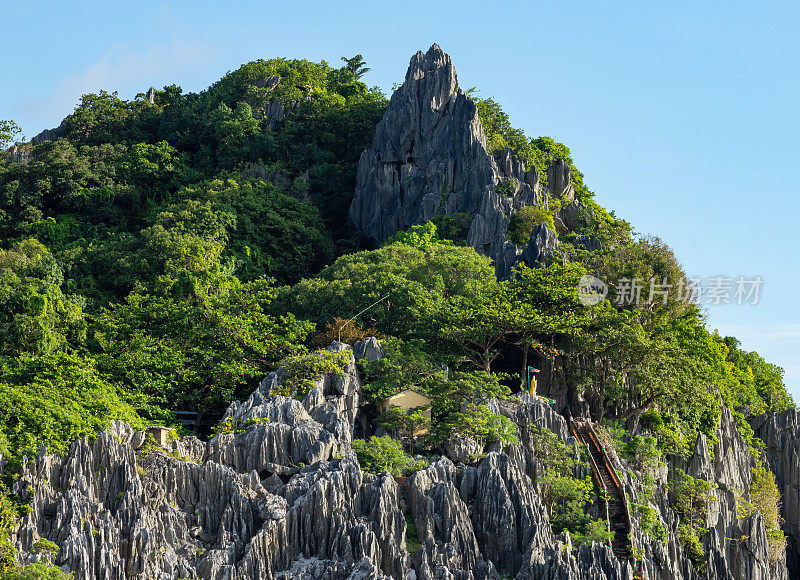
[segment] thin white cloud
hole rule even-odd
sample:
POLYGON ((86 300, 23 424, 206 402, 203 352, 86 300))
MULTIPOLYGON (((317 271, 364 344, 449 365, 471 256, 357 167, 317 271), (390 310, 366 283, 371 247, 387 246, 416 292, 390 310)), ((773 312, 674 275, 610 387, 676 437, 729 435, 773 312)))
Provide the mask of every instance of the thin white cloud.
POLYGON ((784 382, 796 402, 800 402, 800 324, 794 323, 762 323, 758 324, 724 324, 718 325, 719 332, 724 336, 729 335, 737 337, 741 342, 744 349, 757 351, 769 362, 776 364, 784 369, 784 382))
POLYGON ((29 137, 45 128, 56 126, 67 115, 72 112, 83 94, 92 93, 102 90, 119 91, 121 97, 132 98, 137 92, 144 92, 151 86, 161 87, 166 84, 179 83, 181 78, 206 63, 213 53, 212 47, 205 44, 177 41, 167 45, 155 46, 143 51, 134 51, 126 49, 118 49, 91 65, 82 73, 63 80, 47 95, 21 99, 14 108, 19 112, 14 117, 23 120, 23 127, 29 137))
POLYGON ((800 324, 790 323, 765 323, 761 324, 722 324, 717 326, 721 334, 735 336, 741 340, 753 340, 761 342, 773 342, 777 341, 782 342, 800 341, 800 324))

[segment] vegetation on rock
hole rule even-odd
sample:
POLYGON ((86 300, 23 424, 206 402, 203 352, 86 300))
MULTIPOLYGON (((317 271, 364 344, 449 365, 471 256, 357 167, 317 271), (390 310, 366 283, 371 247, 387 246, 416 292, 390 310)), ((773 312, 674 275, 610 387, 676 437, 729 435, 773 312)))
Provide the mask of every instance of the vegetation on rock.
MULTIPOLYGON (((761 445, 741 412, 783 411, 794 404, 785 387, 782 370, 730 338, 709 331, 702 310, 685 300, 686 276, 670 248, 660 239, 634 235, 631 225, 596 204, 567 147, 548 137, 528 138, 493 99, 475 99, 491 154, 508 148, 546 183, 549 167, 561 160, 569 167, 576 198, 574 232, 561 234, 559 255, 542 268, 517 267, 509 278, 499 281, 490 260, 465 243, 471 215, 454 213, 400 232, 382 247, 370 248, 346 226, 359 157, 370 144, 388 99, 359 80, 369 70, 360 54, 339 67, 304 60, 270 59, 247 63, 197 95, 173 85, 129 101, 107 92, 86 96, 48 140, 24 144, 24 154, 0 153, 0 452, 8 462, 3 475, 9 481, 42 446, 61 454, 75 438, 93 437, 116 418, 141 427, 148 421, 170 424, 174 410, 219 413, 233 400, 247 395, 268 371, 282 365, 285 379, 278 393, 303 399, 323 373, 344 374, 351 353, 323 350, 335 338, 350 342, 379 334, 385 351, 383 360, 358 363, 364 379, 363 392, 373 412, 381 400, 410 387, 432 398, 430 425, 420 412, 391 412, 381 420, 389 428, 412 433, 412 445, 431 448, 458 436, 474 440, 483 452, 489 443, 513 444, 522 436, 510 419, 497 413, 497 402, 509 398, 530 365, 547 366, 569 391, 580 395, 646 488, 666 456, 688 457, 700 433, 714 440, 723 404, 732 410, 740 432, 756 457, 761 445), (586 274, 611 282, 607 299, 593 306, 581 302, 577 286, 586 274), (645 280, 636 303, 614 281, 645 280), (430 434, 416 442, 414 430, 429 426, 430 434)), ((588 515, 596 490, 578 471, 583 461, 550 432, 532 435, 543 473, 538 483, 555 532, 569 531, 575 543, 609 540, 602 523, 588 515)), ((677 471, 670 485, 673 507, 681 515, 680 540, 700 570, 705 556, 701 540, 715 485, 677 471)), ((352 444, 364 471, 402 476, 428 465, 407 456, 398 440, 374 436, 352 444)), ((784 546, 774 476, 759 462, 744 510, 762 512, 774 562, 784 546)), ((525 207, 511 215, 507 238, 522 247, 540 222, 555 229, 554 212, 562 208, 554 199, 548 209, 525 207)), ((6 545, 0 547, 1 578, 62 577, 44 565, 16 566, 6 545)), ((7 485, 0 497, 0 531, 4 537, 25 500, 12 496, 7 485)), ((661 540, 666 532, 648 498, 636 508, 646 533, 661 540)), ((0 148, 10 145, 21 132, 13 122, 0 120, 0 148)), ((220 425, 219 433, 240 433, 251 424, 231 421, 220 425)), ((512 195, 519 185, 509 178, 495 191, 512 195)))

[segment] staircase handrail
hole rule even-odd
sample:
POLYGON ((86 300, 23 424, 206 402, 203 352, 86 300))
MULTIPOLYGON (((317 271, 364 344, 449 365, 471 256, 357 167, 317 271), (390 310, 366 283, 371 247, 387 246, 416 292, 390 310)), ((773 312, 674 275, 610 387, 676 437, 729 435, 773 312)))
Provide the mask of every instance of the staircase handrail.
POLYGON ((598 484, 604 492, 604 498, 608 538, 609 536, 608 545, 612 545, 611 538, 611 528, 609 506, 607 492, 608 491, 600 474, 599 467, 596 462, 590 449, 589 443, 585 443, 576 428, 573 419, 570 417, 570 424, 573 434, 578 441, 586 447, 593 473, 598 484))
MULTIPOLYGON (((628 497, 625 491, 625 487, 620 480, 613 465, 610 462, 607 454, 603 446, 598 442, 600 441, 595 432, 591 422, 587 422, 588 427, 590 434, 597 449, 599 450, 615 484, 619 489, 621 496, 623 509, 629 530, 633 530, 633 521, 630 512, 628 497)), ((628 537, 632 548, 633 546, 633 537, 628 537)))

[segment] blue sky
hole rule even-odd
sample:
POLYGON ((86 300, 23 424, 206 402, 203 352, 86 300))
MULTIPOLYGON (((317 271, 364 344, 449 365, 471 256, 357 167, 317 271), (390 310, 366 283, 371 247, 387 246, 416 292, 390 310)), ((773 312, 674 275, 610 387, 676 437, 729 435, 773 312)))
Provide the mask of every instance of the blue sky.
POLYGON ((784 367, 795 400, 800 402, 800 276, 797 265, 800 194, 796 160, 800 159, 800 38, 795 27, 800 19, 799 2, 634 2, 476 2, 408 4, 306 1, 301 3, 176 1, 76 2, 4 1, 0 13, 4 23, 0 119, 16 119, 28 137, 59 123, 84 93, 107 89, 129 98, 153 85, 179 84, 187 91, 199 91, 246 61, 277 56, 338 62, 339 57, 361 53, 373 69, 364 80, 387 91, 403 78, 411 54, 436 42, 454 58, 462 88, 477 86, 483 95, 497 98, 518 126, 532 136, 549 135, 567 144, 599 202, 633 223, 639 232, 657 234, 673 247, 688 273, 696 276, 763 277, 760 304, 708 307, 709 324, 784 367))

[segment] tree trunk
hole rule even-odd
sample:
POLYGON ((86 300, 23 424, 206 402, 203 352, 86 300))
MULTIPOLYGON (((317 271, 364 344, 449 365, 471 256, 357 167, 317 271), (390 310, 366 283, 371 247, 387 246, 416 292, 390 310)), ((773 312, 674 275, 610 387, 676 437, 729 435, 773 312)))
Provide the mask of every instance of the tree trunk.
POLYGON ((484 347, 483 357, 484 367, 484 371, 488 373, 492 372, 491 371, 490 369, 491 361, 490 350, 488 347, 484 347))
POLYGON ((523 348, 522 369, 522 381, 525 389, 530 390, 530 386, 528 383, 528 356, 529 348, 527 345, 523 348))

